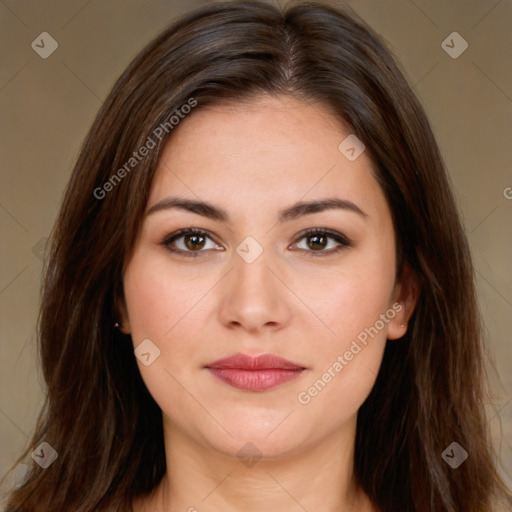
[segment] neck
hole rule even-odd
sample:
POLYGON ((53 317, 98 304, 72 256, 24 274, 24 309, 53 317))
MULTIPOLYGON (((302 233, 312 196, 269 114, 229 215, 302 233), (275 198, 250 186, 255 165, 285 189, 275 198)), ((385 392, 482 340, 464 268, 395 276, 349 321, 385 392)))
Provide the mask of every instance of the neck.
POLYGON ((249 512, 259 512, 264 509, 273 512, 286 512, 312 510, 327 512, 375 512, 368 498, 356 485, 353 471, 355 428, 355 418, 332 437, 306 449, 272 458, 263 458, 242 461, 238 458, 204 446, 191 438, 176 425, 164 419, 164 429, 167 471, 151 499, 145 501, 145 506, 134 507, 134 512, 159 510, 167 512, 202 512, 222 510, 226 512, 235 512, 242 510, 249 512))

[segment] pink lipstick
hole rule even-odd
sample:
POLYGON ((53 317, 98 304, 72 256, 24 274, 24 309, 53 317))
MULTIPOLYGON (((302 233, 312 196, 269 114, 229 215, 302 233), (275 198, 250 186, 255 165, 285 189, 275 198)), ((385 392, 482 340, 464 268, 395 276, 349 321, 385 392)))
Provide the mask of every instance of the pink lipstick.
POLYGON ((264 354, 257 357, 253 357, 239 353, 232 356, 218 360, 206 366, 214 375, 226 383, 236 388, 247 391, 264 391, 294 379, 298 377, 305 368, 279 357, 269 354, 264 354))

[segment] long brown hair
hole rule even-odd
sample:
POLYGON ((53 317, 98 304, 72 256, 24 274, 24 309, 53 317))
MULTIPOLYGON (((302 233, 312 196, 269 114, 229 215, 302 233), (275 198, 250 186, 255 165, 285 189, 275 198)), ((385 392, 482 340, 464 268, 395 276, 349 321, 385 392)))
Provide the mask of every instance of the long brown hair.
POLYGON ((46 386, 46 399, 29 446, 17 463, 45 441, 57 451, 58 457, 46 470, 33 463, 23 484, 12 491, 7 506, 25 512, 130 511, 133 497, 151 492, 166 473, 161 412, 142 381, 130 341, 112 326, 119 317, 115 306, 122 295, 123 268, 138 235, 155 167, 164 144, 177 128, 170 119, 188 111, 182 105, 194 105, 192 111, 223 100, 242 101, 259 94, 289 94, 326 105, 365 145, 390 208, 397 235, 398 278, 406 260, 417 275, 422 289, 405 339, 388 343, 376 384, 359 411, 355 450, 355 473, 360 485, 379 509, 388 512, 488 512, 495 497, 510 501, 510 494, 498 475, 496 456, 491 447, 484 408, 486 396, 482 331, 475 293, 474 276, 468 243, 439 150, 423 109, 384 44, 360 19, 348 11, 319 3, 293 3, 282 9, 260 1, 218 3, 185 15, 154 39, 134 60, 117 81, 91 127, 73 171, 51 239, 51 249, 45 275, 39 322, 39 354, 46 386), (470 456, 455 470, 440 455, 456 441, 470 456), (135 165, 127 164, 140 147, 147 146, 154 145, 135 165))

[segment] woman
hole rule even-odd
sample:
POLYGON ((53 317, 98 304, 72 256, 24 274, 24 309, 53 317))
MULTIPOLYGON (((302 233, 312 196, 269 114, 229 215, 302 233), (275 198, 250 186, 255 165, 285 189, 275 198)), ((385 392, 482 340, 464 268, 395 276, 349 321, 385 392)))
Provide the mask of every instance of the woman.
POLYGON ((484 409, 485 387, 481 334, 468 244, 439 151, 424 112, 384 45, 364 23, 345 11, 320 4, 292 4, 283 11, 273 5, 252 1, 215 4, 181 18, 146 47, 117 81, 92 126, 70 180, 54 232, 40 315, 40 349, 48 396, 29 450, 36 461, 22 486, 11 492, 9 507, 25 511, 215 511, 220 510, 482 512, 510 502, 510 493, 498 476, 495 455, 489 447, 484 409))

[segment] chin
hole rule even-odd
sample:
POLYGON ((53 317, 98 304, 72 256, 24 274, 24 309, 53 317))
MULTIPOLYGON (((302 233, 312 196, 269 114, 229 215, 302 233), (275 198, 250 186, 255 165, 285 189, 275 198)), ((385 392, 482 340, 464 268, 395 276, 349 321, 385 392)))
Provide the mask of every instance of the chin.
POLYGON ((256 462, 260 460, 278 460, 284 458, 289 454, 297 449, 297 443, 290 442, 290 440, 281 442, 271 442, 263 436, 261 438, 253 437, 248 437, 243 440, 236 439, 231 441, 225 445, 215 446, 213 447, 227 457, 239 459, 241 463, 245 464, 247 467, 251 467, 256 462))
POLYGON ((232 438, 227 434, 222 434, 212 439, 211 432, 204 432, 204 440, 210 447, 229 457, 235 457, 240 459, 246 457, 277 459, 281 458, 295 451, 300 447, 304 447, 307 439, 303 432, 300 433, 290 429, 290 424, 286 428, 278 422, 274 424, 270 429, 266 423, 260 426, 253 424, 249 427, 245 422, 235 425, 226 425, 227 430, 234 436, 232 438))

